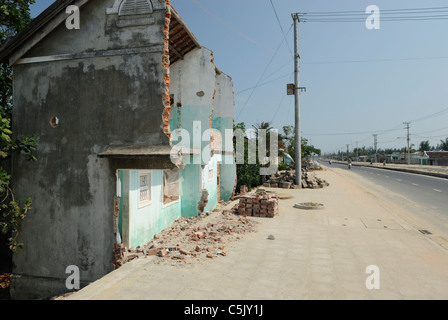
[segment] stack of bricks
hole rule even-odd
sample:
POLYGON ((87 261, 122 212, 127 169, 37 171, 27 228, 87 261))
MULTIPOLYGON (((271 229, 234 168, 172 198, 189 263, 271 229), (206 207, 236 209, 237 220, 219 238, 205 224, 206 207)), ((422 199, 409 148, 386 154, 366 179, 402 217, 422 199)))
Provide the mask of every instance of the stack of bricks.
POLYGON ((273 218, 279 214, 279 210, 278 203, 279 199, 278 194, 269 194, 265 192, 258 192, 254 194, 247 194, 241 197, 239 201, 238 210, 238 214, 240 215, 258 217, 264 217, 273 218))

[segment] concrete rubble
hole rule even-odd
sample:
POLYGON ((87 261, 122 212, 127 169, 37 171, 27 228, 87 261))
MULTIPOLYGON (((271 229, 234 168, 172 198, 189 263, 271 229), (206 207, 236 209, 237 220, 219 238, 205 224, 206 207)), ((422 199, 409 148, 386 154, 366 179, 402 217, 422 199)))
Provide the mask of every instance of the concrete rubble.
MULTIPOLYGON (((263 187, 277 188, 290 189, 294 189, 298 187, 295 184, 295 170, 287 170, 285 171, 280 171, 270 177, 263 185, 263 187)), ((329 186, 329 183, 323 179, 317 177, 315 173, 304 170, 302 170, 302 188, 309 188, 314 189, 323 188, 329 186)))
POLYGON ((159 258, 155 263, 180 262, 191 262, 216 258, 226 256, 226 244, 238 240, 245 234, 256 231, 256 221, 240 216, 235 213, 236 204, 232 209, 218 209, 189 218, 182 217, 176 220, 170 227, 155 235, 154 239, 143 246, 135 248, 126 248, 123 244, 116 245, 115 256, 115 268, 119 268, 124 264, 134 259, 155 256, 159 258))

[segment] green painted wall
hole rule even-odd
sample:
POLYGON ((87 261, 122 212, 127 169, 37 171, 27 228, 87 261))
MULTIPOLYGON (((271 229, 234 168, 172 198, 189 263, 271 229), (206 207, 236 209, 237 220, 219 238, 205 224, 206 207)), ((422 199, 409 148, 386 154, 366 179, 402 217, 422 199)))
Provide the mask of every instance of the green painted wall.
MULTIPOLYGON (((202 162, 201 155, 184 157, 184 162, 189 163, 182 172, 184 181, 183 185, 182 207, 182 216, 187 218, 198 215, 198 203, 202 197, 201 178, 204 182, 203 186, 208 190, 209 194, 208 203, 204 210, 207 211, 213 210, 217 204, 217 162, 215 157, 211 157, 211 165, 213 169, 213 178, 209 181, 208 174, 209 163, 202 162), (204 167, 201 177, 201 163, 204 167)), ((183 145, 187 145, 191 147, 198 147, 194 144, 193 139, 199 139, 200 143, 200 151, 204 150, 210 143, 210 141, 202 141, 202 135, 206 129, 210 129, 210 117, 212 110, 212 106, 199 106, 183 105, 181 108, 173 107, 170 122, 171 131, 181 128, 188 131, 190 135, 190 139, 189 143, 181 142, 183 145), (194 137, 193 133, 193 129, 194 122, 200 122, 200 137, 194 137)))
MULTIPOLYGON (((222 158, 220 170, 220 199, 228 202, 233 194, 233 192, 236 182, 236 166, 233 155, 222 155, 222 158)), ((225 152, 225 142, 226 144, 225 133, 226 129, 230 129, 233 130, 233 118, 229 117, 217 117, 212 119, 212 128, 218 130, 221 134, 222 148, 225 152)))
MULTIPOLYGON (((149 171, 151 174, 151 203, 139 208, 138 195, 139 197, 139 179, 138 177, 139 171, 135 170, 128 171, 123 171, 122 192, 122 201, 128 201, 129 205, 130 225, 129 231, 130 245, 133 248, 144 245, 148 242, 153 239, 154 235, 160 232, 171 225, 175 220, 181 217, 181 208, 182 196, 180 201, 165 206, 163 205, 162 196, 163 170, 155 170, 149 171), (129 177, 129 184, 123 182, 129 177)), ((126 214, 126 211, 122 211, 119 216, 126 214)), ((126 206, 121 206, 125 210, 126 206)))

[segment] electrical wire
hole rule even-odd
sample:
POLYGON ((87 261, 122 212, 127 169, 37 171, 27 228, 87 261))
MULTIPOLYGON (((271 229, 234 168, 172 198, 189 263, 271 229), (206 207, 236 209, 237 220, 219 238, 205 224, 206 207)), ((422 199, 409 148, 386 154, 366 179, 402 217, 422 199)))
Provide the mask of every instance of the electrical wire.
MULTIPOLYGON (((399 9, 385 9, 378 11, 381 17, 381 21, 420 21, 443 20, 448 19, 448 7, 432 7, 430 8, 421 8, 399 9)), ((361 11, 336 11, 332 12, 326 11, 328 12, 314 12, 300 13, 298 14, 301 22, 340 22, 344 23, 351 22, 362 22, 366 21, 366 16, 370 13, 361 11)))
POLYGON ((281 54, 286 54, 286 52, 278 52, 278 50, 275 50, 254 40, 229 23, 212 12, 204 6, 197 0, 191 0, 194 4, 200 8, 210 16, 217 21, 223 25, 228 29, 240 36, 251 43, 270 52, 273 52, 281 54))
MULTIPOLYGON (((276 111, 273 116, 271 121, 269 122, 272 124, 273 124, 277 115, 278 111, 279 111, 284 99, 286 96, 283 91, 282 96, 280 102, 276 110, 276 111)), ((294 72, 290 77, 290 81, 291 81, 294 74, 294 72)))
POLYGON ((279 77, 262 83, 258 84, 258 86, 253 86, 239 91, 234 94, 237 95, 238 95, 245 92, 255 88, 258 87, 259 87, 272 83, 276 81, 278 81, 287 77, 290 76, 291 72, 288 73, 283 75, 279 77))
MULTIPOLYGON (((261 82, 265 74, 269 68, 272 63, 274 59, 277 55, 278 51, 283 44, 286 38, 287 37, 283 38, 275 53, 274 54, 266 67, 263 72, 254 88, 252 89, 251 93, 240 111, 236 118, 237 121, 239 117, 245 109, 254 92, 261 82)), ((289 33, 293 26, 293 23, 288 31, 288 33, 289 33)))
POLYGON ((427 60, 444 59, 448 59, 448 56, 433 56, 432 57, 428 57, 406 58, 390 58, 384 59, 362 60, 340 61, 332 61, 310 62, 301 62, 301 65, 310 65, 329 64, 342 64, 357 63, 361 63, 382 62, 387 62, 406 61, 427 60))
POLYGON ((417 121, 422 121, 433 118, 434 117, 439 117, 444 114, 448 113, 448 108, 446 108, 442 110, 433 114, 416 119, 409 121, 410 123, 419 122, 417 121))
POLYGON ((286 42, 290 53, 293 58, 294 56, 290 47, 287 41, 285 32, 284 31, 278 15, 272 0, 270 0, 271 5, 273 9, 275 15, 279 25, 282 33, 286 42))

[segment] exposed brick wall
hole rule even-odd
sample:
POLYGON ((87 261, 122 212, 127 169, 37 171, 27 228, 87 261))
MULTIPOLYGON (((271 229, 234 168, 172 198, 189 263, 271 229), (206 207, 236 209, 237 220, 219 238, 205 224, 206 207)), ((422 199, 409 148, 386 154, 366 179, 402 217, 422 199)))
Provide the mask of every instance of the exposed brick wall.
POLYGON ((220 170, 220 165, 218 162, 217 167, 217 201, 219 202, 221 200, 220 195, 220 187, 221 183, 220 170))
POLYGON ((164 132, 171 141, 171 132, 169 124, 169 120, 171 108, 170 87, 170 65, 169 42, 169 36, 171 16, 171 7, 170 0, 166 0, 166 7, 164 31, 164 52, 162 60, 163 74, 165 85, 165 91, 163 99, 163 106, 164 106, 162 127, 164 132))
MULTIPOLYGON (((122 253, 121 246, 115 242, 114 241, 113 255, 112 262, 115 268, 117 268, 121 265, 120 262, 122 258, 122 253)), ((116 195, 114 197, 114 231, 115 237, 119 231, 118 229, 119 209, 120 211, 119 205, 120 199, 121 198, 116 195)))

